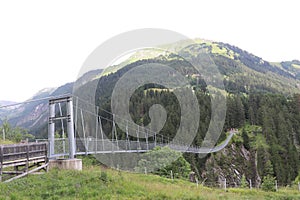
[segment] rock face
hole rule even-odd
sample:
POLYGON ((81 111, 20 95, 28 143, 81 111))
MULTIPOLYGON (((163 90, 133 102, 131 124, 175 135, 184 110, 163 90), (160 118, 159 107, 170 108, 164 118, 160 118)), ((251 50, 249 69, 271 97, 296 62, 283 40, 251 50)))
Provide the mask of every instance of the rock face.
POLYGON ((248 150, 241 144, 232 143, 225 148, 221 151, 213 154, 207 159, 205 165, 205 169, 201 175, 203 180, 206 180, 204 184, 217 186, 221 184, 226 178, 227 186, 234 187, 238 187, 241 183, 241 179, 244 174, 249 185, 251 180, 252 187, 258 187, 261 183, 261 179, 258 173, 256 161, 256 152, 254 151, 248 150))

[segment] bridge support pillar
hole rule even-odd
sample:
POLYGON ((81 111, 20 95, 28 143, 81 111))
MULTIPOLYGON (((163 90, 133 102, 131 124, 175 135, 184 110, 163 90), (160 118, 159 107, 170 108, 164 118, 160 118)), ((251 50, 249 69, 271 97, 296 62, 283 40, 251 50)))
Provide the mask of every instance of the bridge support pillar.
POLYGON ((56 160, 50 160, 49 162, 48 169, 50 170, 54 168, 62 169, 67 170, 77 170, 81 171, 82 169, 82 160, 80 159, 58 159, 56 160))
MULTIPOLYGON (((76 144, 74 131, 73 114, 73 101, 71 96, 66 96, 68 97, 63 97, 55 99, 50 99, 49 102, 49 124, 48 131, 49 151, 49 158, 51 159, 55 158, 55 136, 55 121, 58 120, 62 121, 62 120, 66 119, 67 121, 67 131, 69 143, 69 157, 70 159, 74 159, 76 154, 76 144), (55 113, 56 115, 55 105, 63 102, 67 103, 66 104, 67 116, 66 115, 62 116, 56 117, 55 113)), ((63 139, 63 144, 65 144, 64 137, 63 139)), ((61 114, 62 115, 62 111, 61 114)))
POLYGON ((75 138, 74 131, 73 114, 73 104, 72 97, 68 97, 67 102, 67 129, 69 141, 69 157, 70 159, 74 159, 75 157, 76 149, 75 138))
POLYGON ((49 148, 49 157, 54 154, 54 146, 55 130, 55 120, 54 122, 55 114, 55 103, 51 101, 49 103, 49 119, 48 132, 49 148))

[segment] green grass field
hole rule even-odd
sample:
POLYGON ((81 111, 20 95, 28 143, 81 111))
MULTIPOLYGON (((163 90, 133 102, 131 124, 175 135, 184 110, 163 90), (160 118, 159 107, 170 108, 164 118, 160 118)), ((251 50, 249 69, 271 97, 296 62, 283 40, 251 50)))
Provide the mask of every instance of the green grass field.
POLYGON ((9 140, 4 140, 0 139, 0 145, 13 144, 13 142, 9 140))
POLYGON ((76 171, 52 170, 46 174, 38 175, 32 175, 6 184, 0 182, 0 199, 200 199, 231 199, 250 199, 258 200, 263 199, 300 199, 300 192, 296 189, 287 188, 281 189, 277 192, 265 192, 255 189, 238 189, 230 188, 226 191, 216 188, 210 188, 201 186, 197 187, 196 184, 182 180, 173 180, 153 175, 138 174, 108 169, 100 166, 84 165, 84 170, 80 172, 76 171))
POLYGON ((7 184, 3 183, 0 184, 0 199, 300 199, 300 192, 295 189, 282 189, 277 192, 264 192, 260 190, 252 189, 239 189, 229 188, 227 192, 221 189, 214 189, 201 186, 197 187, 196 184, 181 180, 173 180, 153 175, 147 175, 116 171, 97 166, 88 166, 82 172, 76 171, 53 170, 48 173, 40 175, 32 175, 7 184))

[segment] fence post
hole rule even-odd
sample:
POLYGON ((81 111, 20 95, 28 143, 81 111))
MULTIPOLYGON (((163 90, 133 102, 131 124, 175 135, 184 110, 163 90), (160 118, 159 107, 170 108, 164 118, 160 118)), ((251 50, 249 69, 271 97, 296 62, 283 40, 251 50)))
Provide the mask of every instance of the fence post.
POLYGON ((250 189, 252 189, 252 180, 250 178, 249 183, 250 189))
POLYGON ((300 182, 298 182, 298 188, 300 192, 300 182))
POLYGON ((275 180, 275 185, 276 193, 278 191, 278 187, 277 180, 275 180))
POLYGON ((226 177, 224 181, 224 188, 226 193, 227 188, 225 187, 227 187, 226 184, 226 177))
POLYGON ((26 172, 28 172, 29 168, 29 147, 30 149, 29 144, 27 144, 26 147, 26 172))
POLYGON ((171 176, 172 182, 174 180, 173 173, 172 169, 171 171, 171 176))

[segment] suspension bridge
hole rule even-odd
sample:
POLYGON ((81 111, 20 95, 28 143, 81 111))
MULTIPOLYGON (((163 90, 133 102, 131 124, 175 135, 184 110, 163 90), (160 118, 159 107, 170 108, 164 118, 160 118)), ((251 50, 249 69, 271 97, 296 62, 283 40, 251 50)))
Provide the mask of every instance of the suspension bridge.
POLYGON ((49 100, 49 127, 48 132, 49 154, 50 159, 63 156, 67 156, 72 159, 77 155, 99 154, 118 153, 141 153, 149 151, 157 147, 162 147, 167 146, 173 150, 187 153, 206 154, 216 152, 222 150, 229 142, 237 130, 232 129, 226 139, 220 144, 212 148, 192 146, 177 141, 173 141, 170 137, 152 131, 136 124, 132 124, 125 120, 121 123, 116 124, 116 120, 117 116, 107 110, 103 110, 107 116, 103 116, 99 115, 99 107, 90 104, 90 110, 79 105, 87 105, 89 103, 75 96, 67 96, 49 100), (103 129, 103 124, 109 122, 112 130, 107 135, 103 129), (59 123, 60 125, 61 138, 55 138, 55 134, 59 123), (62 107, 65 107, 66 112, 62 112, 62 107), (121 130, 126 130, 125 133, 121 130))
MULTIPOLYGON (((5 181, 8 182, 26 175, 30 173, 35 173, 40 170, 48 170, 48 160, 54 161, 58 159, 68 157, 70 162, 78 155, 101 154, 130 153, 140 153, 147 152, 157 147, 162 147, 167 146, 176 151, 188 153, 205 154, 216 152, 225 148, 237 130, 232 129, 226 139, 221 143, 213 148, 192 146, 181 141, 175 140, 167 136, 125 120, 119 119, 116 125, 116 120, 119 116, 98 107, 76 96, 70 95, 66 96, 61 96, 38 99, 12 105, 12 106, 44 100, 49 100, 48 135, 48 139, 38 139, 35 143, 6 145, 0 145, 0 183, 4 174, 17 175, 5 181), (13 171, 6 171, 3 169, 11 169, 13 167, 13 171), (102 110, 102 115, 98 112, 102 110), (75 105, 72 101, 75 100, 75 105)), ((9 106, 2 106, 1 108, 9 106)))

